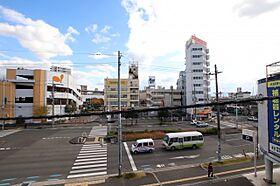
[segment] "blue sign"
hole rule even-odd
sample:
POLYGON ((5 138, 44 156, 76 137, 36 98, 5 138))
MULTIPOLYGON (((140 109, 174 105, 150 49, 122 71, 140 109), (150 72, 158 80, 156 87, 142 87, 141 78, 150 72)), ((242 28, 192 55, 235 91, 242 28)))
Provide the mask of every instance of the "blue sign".
MULTIPOLYGON (((272 100, 268 100, 268 121, 269 139, 268 137, 269 143, 269 152, 279 157, 280 157, 280 116, 279 103, 280 103, 279 99, 274 99, 272 100)), ((267 87, 267 92, 269 97, 275 96, 279 96, 280 94, 280 80, 275 80, 277 81, 272 81, 268 82, 267 87)))

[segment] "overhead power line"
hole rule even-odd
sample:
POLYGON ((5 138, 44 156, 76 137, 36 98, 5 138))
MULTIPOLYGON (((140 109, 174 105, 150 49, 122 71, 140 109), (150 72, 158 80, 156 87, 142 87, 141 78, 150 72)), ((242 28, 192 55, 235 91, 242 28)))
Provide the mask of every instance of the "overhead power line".
POLYGON ((196 104, 184 106, 169 107, 153 108, 138 109, 130 110, 115 111, 105 112, 94 112, 90 113, 72 114, 57 115, 51 116, 40 116, 20 117, 0 118, 0 120, 9 120, 26 119, 24 120, 31 119, 47 119, 56 118, 75 117, 86 116, 99 115, 97 116, 105 115, 131 113, 139 113, 155 111, 170 110, 184 109, 191 108, 197 108, 204 107, 221 105, 236 104, 245 103, 266 101, 276 99, 280 99, 280 96, 276 96, 272 97, 264 97, 248 98, 240 100, 233 100, 216 102, 201 104, 196 104))

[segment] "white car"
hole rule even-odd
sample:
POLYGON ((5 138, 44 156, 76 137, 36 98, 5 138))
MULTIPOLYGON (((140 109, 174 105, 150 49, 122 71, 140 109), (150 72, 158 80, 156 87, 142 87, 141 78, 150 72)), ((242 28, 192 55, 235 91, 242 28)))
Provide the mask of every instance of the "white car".
POLYGON ((150 153, 154 151, 155 149, 154 143, 153 139, 149 138, 150 139, 141 139, 137 140, 135 144, 132 144, 131 148, 131 152, 135 154, 142 152, 150 152, 150 153))
POLYGON ((208 127, 210 125, 207 123, 202 121, 198 121, 196 124, 197 127, 208 127))
POLYGON ((190 124, 192 125, 196 125, 198 121, 197 120, 193 120, 190 124))

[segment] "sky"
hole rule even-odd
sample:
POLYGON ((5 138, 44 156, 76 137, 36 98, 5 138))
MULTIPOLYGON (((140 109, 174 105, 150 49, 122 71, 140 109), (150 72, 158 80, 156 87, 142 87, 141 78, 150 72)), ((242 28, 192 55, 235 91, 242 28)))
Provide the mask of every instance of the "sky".
MULTIPOLYGON (((58 65, 71 68, 78 84, 88 85, 90 89, 103 89, 104 77, 117 78, 117 50, 122 52, 121 64, 121 76, 125 79, 128 75, 128 64, 133 63, 138 63, 141 89, 148 84, 148 76, 156 76, 156 84, 168 88, 172 85, 176 87, 179 72, 185 69, 185 43, 193 34, 207 42, 210 56, 210 69, 213 73, 215 64, 222 73, 218 75, 219 91, 224 93, 235 92, 237 87, 242 87, 242 91, 251 91, 253 95, 257 93, 257 80, 265 77, 266 65, 278 61, 280 57, 280 28, 279 24, 280 10, 280 0, 229 0, 225 1, 219 0, 198 0, 194 1, 184 0, 87 0, 80 1, 76 0, 67 1, 63 0, 57 1, 53 0, 43 1, 1 0, 0 5, 0 78, 5 76, 5 69, 15 67, 48 69, 52 65, 58 65)), ((215 91, 215 85, 214 78, 211 78, 211 94, 215 91)))

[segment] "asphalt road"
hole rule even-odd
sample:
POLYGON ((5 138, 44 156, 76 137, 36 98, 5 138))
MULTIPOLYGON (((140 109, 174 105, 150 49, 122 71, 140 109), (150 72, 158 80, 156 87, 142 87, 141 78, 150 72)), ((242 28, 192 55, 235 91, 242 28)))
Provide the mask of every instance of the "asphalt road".
MULTIPOLYGON (((131 154, 133 160, 136 166, 137 170, 152 170, 159 169, 162 167, 167 167, 196 164, 199 163, 212 161, 218 158, 216 153, 217 147, 217 140, 216 136, 205 136, 204 141, 204 147, 197 149, 187 149, 171 151, 168 151, 162 148, 161 140, 155 140, 155 151, 152 153, 147 153, 131 154)), ((222 158, 225 159, 234 157, 234 156, 243 154, 243 148, 246 153, 253 152, 253 144, 240 139, 240 133, 238 134, 227 135, 226 141, 222 141, 222 158)), ((118 144, 108 144, 108 149, 109 169, 108 167, 109 173, 117 173, 118 167, 118 144)), ((128 159, 127 152, 123 150, 123 171, 132 171, 132 168, 128 159)), ((130 148, 133 142, 127 142, 128 147, 130 148)))
POLYGON ((28 129, 0 138, 0 145, 2 149, 0 152, 0 185, 3 180, 7 183, 7 179, 10 184, 34 181, 54 180, 65 179, 70 171, 74 161, 76 159, 77 155, 80 150, 82 145, 73 145, 69 143, 69 140, 80 135, 84 132, 90 133, 91 127, 82 128, 80 127, 69 128, 45 129, 28 129))

